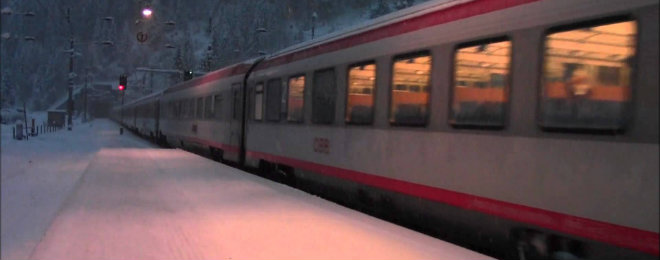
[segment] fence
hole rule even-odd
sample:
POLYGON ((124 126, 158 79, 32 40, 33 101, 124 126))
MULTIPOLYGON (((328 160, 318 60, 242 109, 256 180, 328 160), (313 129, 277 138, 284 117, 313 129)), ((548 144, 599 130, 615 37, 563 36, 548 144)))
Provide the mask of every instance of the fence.
POLYGON ((44 123, 40 125, 32 125, 32 127, 23 127, 23 124, 18 124, 12 128, 12 135, 13 139, 20 140, 24 139, 28 140, 30 136, 37 136, 40 134, 51 133, 60 130, 64 128, 63 126, 59 126, 49 125, 44 123))

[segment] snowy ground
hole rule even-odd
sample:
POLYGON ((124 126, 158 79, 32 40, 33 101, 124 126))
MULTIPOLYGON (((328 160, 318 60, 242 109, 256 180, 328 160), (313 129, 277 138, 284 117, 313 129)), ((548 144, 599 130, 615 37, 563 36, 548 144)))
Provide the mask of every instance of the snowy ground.
POLYGON ((71 133, 66 130, 37 137, 26 142, 7 139, 3 127, 2 161, 2 259, 302 259, 491 259, 486 256, 371 217, 286 186, 275 183, 181 150, 160 149, 131 135, 118 136, 118 126, 109 121, 97 120, 89 124, 79 125, 71 133))

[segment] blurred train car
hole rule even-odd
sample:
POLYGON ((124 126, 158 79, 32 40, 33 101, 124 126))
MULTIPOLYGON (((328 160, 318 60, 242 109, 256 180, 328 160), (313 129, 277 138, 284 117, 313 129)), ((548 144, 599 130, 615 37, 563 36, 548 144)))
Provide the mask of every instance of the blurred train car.
POLYGON ((233 65, 170 88, 162 93, 116 109, 135 114, 133 121, 123 121, 143 134, 158 133, 172 146, 203 149, 216 158, 247 167, 266 169, 282 174, 299 188, 345 203, 361 205, 366 210, 497 257, 528 259, 574 257, 595 259, 612 258, 657 258, 659 241, 658 48, 658 1, 574 0, 463 0, 428 2, 351 29, 287 49, 267 57, 233 65), (156 110, 153 121, 137 121, 143 108, 156 110))

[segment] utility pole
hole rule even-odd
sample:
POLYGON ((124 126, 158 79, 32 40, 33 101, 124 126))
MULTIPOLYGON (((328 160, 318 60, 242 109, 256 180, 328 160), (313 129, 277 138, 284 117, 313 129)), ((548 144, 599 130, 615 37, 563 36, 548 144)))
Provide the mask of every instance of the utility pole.
POLYGON ((68 103, 67 108, 68 118, 67 122, 68 126, 67 130, 71 131, 73 124, 72 120, 73 110, 73 75, 74 77, 73 68, 73 61, 75 53, 74 48, 74 43, 72 27, 70 16, 70 8, 67 8, 66 18, 69 25, 70 33, 70 54, 69 65, 68 88, 68 103))

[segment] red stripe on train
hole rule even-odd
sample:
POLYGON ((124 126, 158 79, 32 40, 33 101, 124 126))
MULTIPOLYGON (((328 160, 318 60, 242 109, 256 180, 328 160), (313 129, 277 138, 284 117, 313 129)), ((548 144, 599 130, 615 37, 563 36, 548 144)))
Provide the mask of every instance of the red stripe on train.
POLYGON ((660 237, 658 233, 613 224, 609 223, 516 204, 443 189, 408 182, 340 168, 254 151, 248 151, 246 156, 284 164, 294 167, 344 179, 384 189, 443 203, 500 217, 545 228, 594 240, 659 256, 659 247, 660 237))

